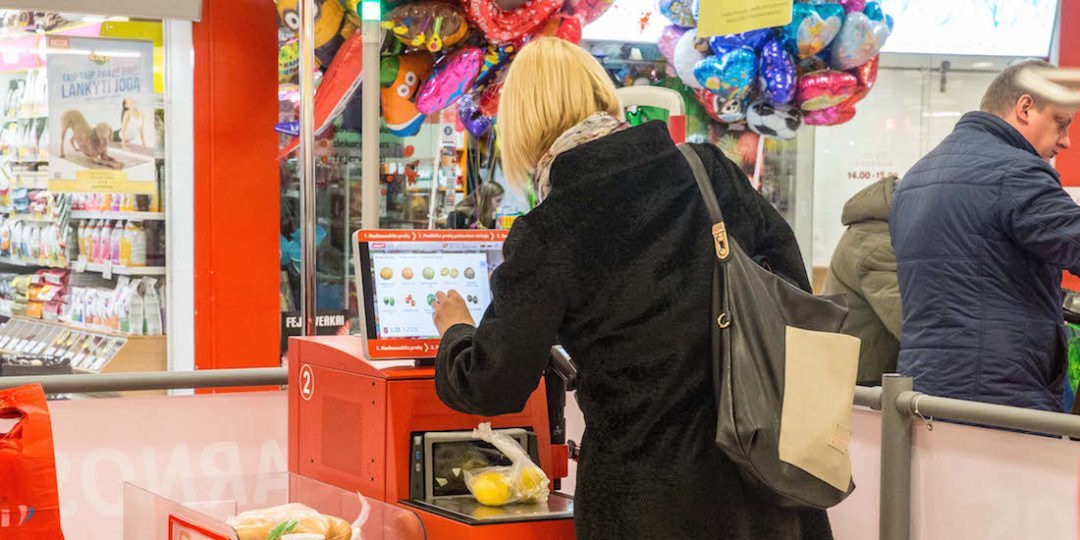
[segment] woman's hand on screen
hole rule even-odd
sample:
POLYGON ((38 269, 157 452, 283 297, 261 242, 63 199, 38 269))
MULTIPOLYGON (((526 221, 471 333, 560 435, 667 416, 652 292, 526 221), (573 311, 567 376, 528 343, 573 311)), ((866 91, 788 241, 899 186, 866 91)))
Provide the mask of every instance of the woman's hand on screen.
POLYGON ((467 306, 466 302, 456 290, 450 290, 445 293, 441 291, 436 293, 436 299, 432 306, 434 310, 433 318, 439 334, 441 337, 452 327, 459 324, 466 324, 475 327, 475 322, 467 306))

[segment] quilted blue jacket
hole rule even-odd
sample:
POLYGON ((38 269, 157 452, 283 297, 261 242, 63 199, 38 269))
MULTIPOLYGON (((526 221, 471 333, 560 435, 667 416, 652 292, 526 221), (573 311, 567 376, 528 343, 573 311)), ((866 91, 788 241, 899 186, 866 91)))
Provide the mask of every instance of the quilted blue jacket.
POLYGON ((1061 269, 1080 272, 1080 207, 1063 191, 1058 174, 1015 129, 997 116, 975 111, 964 116, 950 135, 906 174, 896 191, 892 207, 891 235, 898 262, 898 277, 903 306, 903 324, 898 371, 914 377, 916 390, 933 395, 1054 411, 1061 411, 1065 353, 1061 282, 1061 269))

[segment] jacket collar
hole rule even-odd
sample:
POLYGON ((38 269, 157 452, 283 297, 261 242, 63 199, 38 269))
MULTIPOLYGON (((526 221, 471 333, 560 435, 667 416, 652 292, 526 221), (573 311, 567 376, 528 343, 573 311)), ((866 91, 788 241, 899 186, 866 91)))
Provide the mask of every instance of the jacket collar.
POLYGON ((1029 152, 1037 157, 1040 157, 1033 145, 1025 139, 1021 133, 1001 118, 993 114, 978 111, 966 113, 957 124, 956 129, 974 129, 991 134, 1013 147, 1029 152))
POLYGON ((594 177, 599 174, 610 174, 637 166, 676 151, 676 147, 664 122, 654 121, 645 124, 620 131, 580 145, 558 155, 551 166, 551 187, 553 191, 572 185, 576 179, 594 177))

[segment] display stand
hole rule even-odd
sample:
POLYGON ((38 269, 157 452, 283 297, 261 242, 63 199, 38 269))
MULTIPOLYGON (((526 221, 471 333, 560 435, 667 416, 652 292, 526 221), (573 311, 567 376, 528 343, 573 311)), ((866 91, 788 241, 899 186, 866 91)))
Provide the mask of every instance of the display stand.
POLYGON ((247 477, 231 476, 201 479, 185 483, 169 484, 175 487, 184 486, 183 493, 154 492, 129 483, 124 483, 124 540, 142 540, 150 538, 194 538, 214 540, 236 540, 240 536, 227 522, 230 517, 249 511, 293 503, 300 503, 326 515, 337 517, 353 523, 353 537, 368 540, 420 540, 426 538, 424 527, 416 514, 406 509, 390 505, 307 478, 287 473, 274 473, 247 477))

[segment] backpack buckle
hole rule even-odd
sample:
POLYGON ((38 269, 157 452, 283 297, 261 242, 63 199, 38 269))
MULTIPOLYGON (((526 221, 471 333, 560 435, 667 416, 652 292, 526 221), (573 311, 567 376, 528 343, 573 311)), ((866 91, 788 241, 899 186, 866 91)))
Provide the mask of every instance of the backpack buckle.
POLYGON ((730 254, 730 248, 727 236, 725 223, 722 221, 713 225, 712 232, 714 239, 715 248, 717 257, 722 261, 727 259, 730 254))

